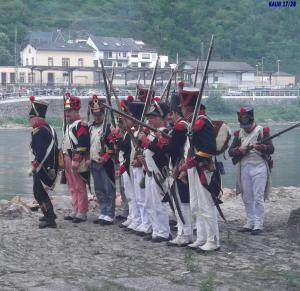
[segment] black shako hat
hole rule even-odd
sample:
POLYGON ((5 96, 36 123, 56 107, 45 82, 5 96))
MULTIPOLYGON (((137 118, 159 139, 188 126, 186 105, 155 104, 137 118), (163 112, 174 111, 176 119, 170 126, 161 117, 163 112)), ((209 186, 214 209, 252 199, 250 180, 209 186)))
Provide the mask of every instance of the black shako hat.
POLYGON ((35 100, 35 98, 34 96, 30 96, 29 98, 31 102, 31 108, 29 114, 30 117, 36 117, 45 118, 48 106, 48 104, 46 101, 40 100, 35 100))
POLYGON ((166 117, 169 111, 169 107, 168 106, 165 102, 159 101, 153 101, 153 103, 148 112, 146 115, 147 116, 155 116, 159 117, 164 118, 166 117))
POLYGON ((169 108, 170 112, 175 112, 181 114, 182 114, 182 112, 180 104, 180 96, 178 92, 172 92, 169 104, 169 108))
POLYGON ((145 103, 143 102, 137 101, 127 102, 127 107, 128 113, 132 115, 135 118, 139 120, 141 119, 145 103))

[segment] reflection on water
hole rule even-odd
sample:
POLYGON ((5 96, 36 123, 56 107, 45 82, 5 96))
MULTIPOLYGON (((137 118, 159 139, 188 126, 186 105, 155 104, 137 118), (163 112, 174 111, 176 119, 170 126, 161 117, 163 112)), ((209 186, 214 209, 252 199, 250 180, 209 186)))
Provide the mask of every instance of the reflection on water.
MULTIPOLYGON (((24 129, 18 129, 14 130, 8 129, 0 130, 0 199, 6 196, 23 195, 32 195, 32 178, 27 174, 30 163, 30 152, 29 148, 30 136, 30 130, 24 129)), ((300 129, 297 128, 275 139, 274 138, 275 152, 273 156, 274 162, 274 168, 272 172, 272 178, 273 186, 300 186, 300 177, 298 169, 300 164, 300 158, 297 152, 298 145, 300 138, 300 129)), ((227 160, 223 161, 225 166, 226 174, 223 178, 223 186, 232 188, 235 184, 236 170, 227 154, 227 160)), ((68 194, 66 185, 60 185, 58 182, 55 189, 55 194, 68 194)), ((276 125, 271 127, 271 133, 275 133, 288 126, 280 126, 276 125)))

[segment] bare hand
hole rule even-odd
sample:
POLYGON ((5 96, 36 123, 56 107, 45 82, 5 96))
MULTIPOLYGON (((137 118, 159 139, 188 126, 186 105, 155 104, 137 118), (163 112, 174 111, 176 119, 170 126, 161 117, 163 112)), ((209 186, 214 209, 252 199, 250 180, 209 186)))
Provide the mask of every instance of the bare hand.
POLYGON ((254 145, 254 149, 255 149, 260 152, 264 152, 265 150, 265 145, 261 144, 256 144, 254 145))
POLYGON ((142 155, 137 155, 137 161, 139 161, 141 163, 145 162, 145 157, 142 155))
POLYGON ((188 182, 187 176, 187 172, 183 171, 179 173, 178 178, 179 180, 185 184, 189 183, 188 182))
POLYGON ((242 155, 246 155, 248 152, 248 148, 242 147, 243 146, 239 147, 239 151, 240 151, 242 155))

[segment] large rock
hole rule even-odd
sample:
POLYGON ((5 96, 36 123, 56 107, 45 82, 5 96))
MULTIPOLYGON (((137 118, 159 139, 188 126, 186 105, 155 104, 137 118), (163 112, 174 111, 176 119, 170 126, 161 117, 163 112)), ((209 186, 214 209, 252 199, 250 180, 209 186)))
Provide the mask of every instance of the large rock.
POLYGON ((287 235, 290 240, 299 244, 300 244, 300 206, 299 208, 292 211, 291 210, 290 216, 288 220, 288 224, 287 235))

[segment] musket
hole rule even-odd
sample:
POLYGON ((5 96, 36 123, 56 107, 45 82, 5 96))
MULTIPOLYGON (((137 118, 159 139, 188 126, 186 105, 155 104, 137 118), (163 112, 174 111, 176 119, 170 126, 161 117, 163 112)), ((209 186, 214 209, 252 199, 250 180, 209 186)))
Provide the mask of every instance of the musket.
MULTIPOLYGON (((148 91, 143 110, 141 118, 142 123, 143 122, 145 118, 145 116, 150 106, 151 102, 152 92, 154 81, 155 79, 158 66, 159 58, 157 58, 155 66, 153 72, 150 85, 148 91)), ((139 125, 138 133, 139 135, 141 128, 139 125)))
POLYGON ((198 57, 197 61, 197 65, 195 71, 195 75, 194 79, 193 86, 196 87, 198 75, 199 66, 200 60, 198 57))
MULTIPOLYGON (((64 108, 65 104, 65 98, 66 92, 63 96, 63 129, 62 127, 63 132, 63 136, 65 135, 66 131, 67 124, 65 112, 64 108)), ((65 169, 62 169, 61 173, 60 184, 66 184, 67 182, 66 183, 66 178, 65 169)))
MULTIPOLYGON (((106 76, 107 76, 106 72, 104 68, 104 65, 102 60, 100 60, 100 61, 103 77, 105 89, 106 91, 107 101, 110 107, 111 105, 112 107, 111 98, 110 90, 109 90, 106 76)), ((116 127, 116 125, 113 113, 111 112, 113 111, 110 111, 111 115, 111 122, 114 127, 116 127)))
POLYGON ((140 75, 139 73, 138 78, 136 85, 136 89, 135 98, 136 100, 138 96, 139 87, 140 83, 140 75))
POLYGON ((142 127, 148 128, 150 130, 156 133, 159 133, 165 137, 170 139, 171 137, 170 135, 165 132, 151 126, 152 125, 146 124, 146 123, 139 120, 130 115, 126 114, 126 113, 108 105, 105 103, 101 103, 101 107, 102 106, 132 121, 142 127))
MULTIPOLYGON (((193 140, 193 130, 195 122, 198 116, 201 104, 204 88, 207 76, 209 64, 211 57, 214 44, 214 35, 212 35, 205 66, 203 73, 201 85, 197 98, 192 118, 192 120, 188 127, 188 135, 190 146, 189 153, 190 157, 195 155, 195 150, 193 140)), ((211 193, 210 193, 216 207, 220 215, 226 223, 226 220, 224 215, 220 207, 217 197, 211 193)), ((196 165, 196 168, 199 175, 200 175, 200 170, 198 165, 196 165)))
POLYGON ((172 81, 173 78, 177 71, 177 67, 173 68, 175 69, 172 69, 169 79, 161 95, 161 101, 168 102, 169 94, 172 81))
MULTIPOLYGON (((280 136, 285 133, 291 130, 300 126, 300 123, 297 123, 287 128, 282 130, 275 134, 268 137, 264 138, 261 140, 256 143, 258 144, 263 144, 275 138, 280 136)), ((242 158, 248 154, 250 150, 252 150, 254 147, 254 145, 248 145, 246 154, 238 157, 234 157, 232 158, 232 162, 235 166, 238 162, 240 162, 242 158)))

